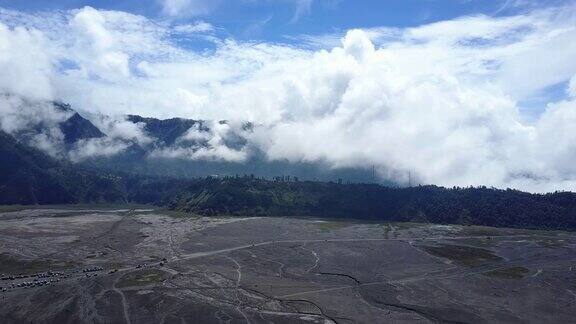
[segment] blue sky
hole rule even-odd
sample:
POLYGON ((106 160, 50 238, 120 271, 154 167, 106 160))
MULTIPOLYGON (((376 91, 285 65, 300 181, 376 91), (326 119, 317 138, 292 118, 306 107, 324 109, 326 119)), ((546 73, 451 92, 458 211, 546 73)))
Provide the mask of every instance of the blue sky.
POLYGON ((124 11, 161 20, 168 19, 181 22, 203 20, 221 28, 237 39, 261 39, 271 41, 286 41, 285 37, 303 34, 321 34, 357 28, 366 28, 382 26, 397 27, 407 27, 464 16, 481 14, 495 16, 510 15, 526 9, 527 6, 545 6, 551 3, 556 4, 569 1, 543 1, 533 2, 509 0, 318 0, 310 1, 310 8, 296 17, 300 0, 216 0, 194 1, 199 2, 212 3, 206 12, 187 14, 184 9, 182 15, 172 16, 163 12, 163 5, 161 0, 49 0, 0 0, 0 7, 30 12, 49 10, 67 10, 90 6, 101 9, 124 11))

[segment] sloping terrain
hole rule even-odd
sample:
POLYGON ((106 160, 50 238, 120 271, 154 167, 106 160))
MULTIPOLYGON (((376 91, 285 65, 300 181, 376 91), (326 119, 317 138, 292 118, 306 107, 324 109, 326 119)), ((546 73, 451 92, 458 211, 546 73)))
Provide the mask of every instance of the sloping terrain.
POLYGON ((122 179, 114 175, 102 172, 98 173, 79 169, 64 161, 59 161, 34 148, 18 143, 12 136, 0 131, 0 204, 54 204, 88 202, 123 202, 127 198, 123 188, 122 179))
POLYGON ((74 201, 72 195, 66 187, 64 178, 59 163, 41 152, 21 144, 17 143, 15 139, 0 130, 0 203, 5 204, 9 203, 14 204, 63 203, 69 203, 74 201))

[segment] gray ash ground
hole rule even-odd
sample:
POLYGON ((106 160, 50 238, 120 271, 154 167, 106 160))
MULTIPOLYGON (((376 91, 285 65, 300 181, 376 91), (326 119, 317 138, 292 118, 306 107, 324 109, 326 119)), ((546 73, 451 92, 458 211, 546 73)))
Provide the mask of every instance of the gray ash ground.
POLYGON ((65 207, 58 209, 39 209, 0 213, 0 323, 332 323, 572 323, 576 315, 576 234, 572 233, 416 224, 364 223, 353 221, 323 221, 310 219, 260 218, 191 217, 151 210, 101 209, 83 210, 65 207))

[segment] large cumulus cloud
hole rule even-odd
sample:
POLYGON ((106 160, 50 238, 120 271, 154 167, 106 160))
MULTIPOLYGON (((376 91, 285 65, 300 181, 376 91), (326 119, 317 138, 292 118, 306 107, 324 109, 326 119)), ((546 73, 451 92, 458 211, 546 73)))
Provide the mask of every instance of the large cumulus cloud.
MULTIPOLYGON (((8 47, 7 36, 40 51, 40 66, 31 68, 30 76, 45 76, 46 89, 52 88, 63 99, 92 112, 112 115, 135 113, 160 117, 182 117, 212 120, 251 121, 257 125, 253 132, 244 134, 251 147, 262 151, 271 160, 318 162, 334 167, 376 167, 381 176, 406 182, 409 173, 420 182, 447 185, 489 185, 539 191, 563 189, 576 190, 576 133, 573 129, 576 119, 576 45, 576 6, 542 9, 508 17, 472 16, 406 29, 376 28, 350 31, 341 35, 319 35, 318 40, 341 37, 340 45, 310 49, 311 37, 306 38, 306 44, 289 45, 238 41, 217 37, 210 28, 198 29, 198 37, 213 42, 214 50, 200 53, 182 47, 170 37, 178 32, 178 26, 154 22, 142 17, 120 12, 101 11, 90 8, 69 12, 52 19, 56 27, 43 29, 41 20, 27 30, 14 27, 35 20, 4 12, 0 16, 9 25, 0 30, 0 46, 8 47), (525 109, 526 102, 542 102, 536 116, 525 109), (565 97, 547 97, 550 87, 564 88, 565 97)), ((216 123, 210 135, 192 129, 180 140, 177 148, 157 150, 155 154, 181 158, 244 161, 251 150, 235 150, 225 145, 228 125, 216 123), (191 138, 209 143, 201 149, 183 146, 191 138)), ((140 128, 120 122, 103 122, 125 140, 147 141, 140 128)))
POLYGON ((53 94, 51 79, 53 66, 51 56, 45 51, 45 39, 42 33, 38 30, 30 30, 22 27, 10 28, 0 21, 0 72, 0 92, 18 95, 24 95, 29 98, 34 99, 50 99, 53 94))

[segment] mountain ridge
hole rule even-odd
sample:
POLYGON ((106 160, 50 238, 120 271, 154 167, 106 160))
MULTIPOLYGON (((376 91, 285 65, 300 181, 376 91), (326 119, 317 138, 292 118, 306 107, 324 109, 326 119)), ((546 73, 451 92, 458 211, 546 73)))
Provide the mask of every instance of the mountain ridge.
POLYGON ((272 180, 260 178, 253 175, 214 177, 203 177, 188 179, 134 175, 94 168, 90 169, 55 159, 38 150, 20 143, 10 135, 0 130, 0 204, 20 204, 24 205, 96 203, 123 203, 152 204, 187 213, 208 216, 282 216, 289 217, 304 216, 330 218, 338 218, 444 224, 477 225, 537 229, 576 230, 576 193, 560 192, 549 194, 532 194, 514 190, 501 190, 483 187, 475 188, 446 188, 434 186, 419 186, 406 188, 388 187, 375 184, 347 184, 335 182, 302 181, 294 177, 276 177, 272 180))
MULTIPOLYGON (((255 125, 250 122, 243 122, 236 125, 224 120, 218 121, 178 118, 160 119, 135 115, 125 115, 126 121, 142 131, 142 135, 151 141, 127 140, 123 139, 117 140, 126 147, 116 154, 83 158, 77 163, 88 168, 98 168, 149 176, 166 176, 191 178, 212 175, 230 176, 238 174, 251 174, 270 178, 281 175, 289 175, 308 180, 337 181, 341 179, 346 182, 374 182, 371 170, 359 168, 345 168, 333 169, 320 162, 292 162, 285 160, 269 160, 264 153, 253 147, 249 147, 246 136, 254 131, 255 125), (214 149, 214 145, 235 152, 246 152, 247 158, 241 161, 230 161, 214 156, 194 156, 198 151, 205 152, 214 149), (217 130, 213 128, 225 128, 224 132, 217 130)), ((111 138, 105 130, 101 130, 89 119, 83 117, 69 105, 58 102, 54 102, 58 109, 73 114, 60 127, 64 135, 66 149, 75 149, 74 144, 84 140, 105 140, 111 138)), ((384 184, 394 184, 389 181, 381 180, 384 184)))

